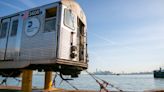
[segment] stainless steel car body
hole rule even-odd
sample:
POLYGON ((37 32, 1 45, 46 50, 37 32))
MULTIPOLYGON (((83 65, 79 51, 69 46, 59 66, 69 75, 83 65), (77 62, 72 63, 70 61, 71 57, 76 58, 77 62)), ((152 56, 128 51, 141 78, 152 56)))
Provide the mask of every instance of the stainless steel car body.
MULTIPOLYGON (((66 74, 64 70, 69 70, 80 71, 87 68, 88 57, 87 52, 87 34, 86 32, 87 28, 86 21, 86 17, 83 11, 77 3, 72 0, 63 0, 58 2, 31 9, 14 14, 0 18, 0 45, 0 72, 1 70, 18 69, 25 69, 23 68, 32 69, 38 69, 59 71, 64 66, 62 72, 66 74), (72 18, 73 27, 71 29, 65 22, 67 17, 66 13, 70 14, 70 16, 74 16, 72 18), (46 31, 49 29, 54 29, 52 30, 46 31), (51 14, 53 12, 56 14, 51 14)), ((72 72, 67 73, 69 74, 72 72)))

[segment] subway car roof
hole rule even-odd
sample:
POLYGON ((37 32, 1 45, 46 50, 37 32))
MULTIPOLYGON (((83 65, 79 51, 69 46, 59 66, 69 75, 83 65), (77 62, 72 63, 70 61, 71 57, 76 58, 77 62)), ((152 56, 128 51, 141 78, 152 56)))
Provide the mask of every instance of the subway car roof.
POLYGON ((61 3, 68 7, 74 12, 77 14, 77 15, 81 20, 84 24, 85 26, 86 24, 86 17, 83 10, 77 2, 74 1, 76 0, 61 0, 61 3))
POLYGON ((51 5, 57 3, 65 5, 67 8, 72 10, 81 20, 84 24, 85 26, 87 24, 86 19, 86 18, 85 14, 83 10, 77 2, 74 1, 76 0, 62 0, 60 1, 59 1, 52 3, 44 5, 37 7, 32 8, 22 11, 12 14, 0 17, 0 20, 5 18, 9 18, 15 16, 16 16, 26 11, 28 11, 39 8, 51 5))

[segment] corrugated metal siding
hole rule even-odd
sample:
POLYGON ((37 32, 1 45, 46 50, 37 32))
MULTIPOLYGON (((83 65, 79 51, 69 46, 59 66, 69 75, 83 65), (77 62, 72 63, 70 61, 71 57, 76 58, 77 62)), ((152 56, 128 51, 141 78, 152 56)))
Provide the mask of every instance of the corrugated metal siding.
POLYGON ((60 32, 60 38, 59 43, 60 41, 59 45, 60 43, 59 48, 59 58, 61 59, 65 59, 70 60, 70 53, 71 43, 70 39, 71 41, 70 37, 71 39, 71 32, 63 28, 62 28, 60 32))
MULTIPOLYGON (((33 36, 31 37, 27 36, 23 30, 22 34, 23 32, 22 37, 21 45, 20 56, 20 60, 24 61, 25 60, 38 60, 51 59, 56 58, 56 54, 57 38, 57 31, 53 32, 44 32, 42 31, 44 27, 44 26, 41 25, 42 28, 40 28, 39 32, 33 36)), ((43 24, 42 22, 41 24, 43 24)))

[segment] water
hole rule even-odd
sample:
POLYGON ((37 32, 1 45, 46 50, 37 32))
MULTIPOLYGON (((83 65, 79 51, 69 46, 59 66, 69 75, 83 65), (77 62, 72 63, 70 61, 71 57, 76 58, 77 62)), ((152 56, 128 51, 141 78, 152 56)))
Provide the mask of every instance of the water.
MULTIPOLYGON (((164 79, 155 79, 154 80, 153 75, 149 74, 151 75, 119 75, 121 76, 113 75, 96 75, 99 77, 105 80, 119 88, 125 91, 140 91, 156 89, 164 89, 164 79)), ((75 78, 74 80, 70 81, 70 82, 78 88, 81 89, 98 90, 99 90, 99 86, 95 81, 93 78, 88 75, 80 75, 79 78, 75 78)), ((33 87, 43 88, 44 82, 44 76, 40 75, 35 75, 33 78, 33 87)), ((65 82, 62 82, 60 86, 61 79, 58 77, 57 76, 56 85, 58 88, 73 89, 72 87, 65 82)), ((17 81, 13 79, 9 79, 7 82, 8 85, 18 85, 20 86, 21 84, 17 82, 17 81)), ((116 89, 109 87, 107 88, 110 90, 116 90, 116 89)), ((1 81, 3 79, 1 78, 0 78, 1 81)))

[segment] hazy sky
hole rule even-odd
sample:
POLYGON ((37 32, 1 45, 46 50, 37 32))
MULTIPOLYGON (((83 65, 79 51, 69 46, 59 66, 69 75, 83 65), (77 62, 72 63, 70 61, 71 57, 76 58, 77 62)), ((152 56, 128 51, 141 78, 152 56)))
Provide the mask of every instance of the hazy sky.
MULTIPOLYGON (((151 71, 156 69, 160 66, 164 66, 164 0, 75 0, 80 4, 84 10, 86 14, 88 22, 88 28, 89 60, 90 60, 89 65, 89 71, 95 71, 96 69, 103 70, 109 70, 115 72, 128 72, 151 71)), ((53 2, 58 0, 0 0, 0 16, 8 15, 9 14, 27 9, 38 6, 53 2)))

